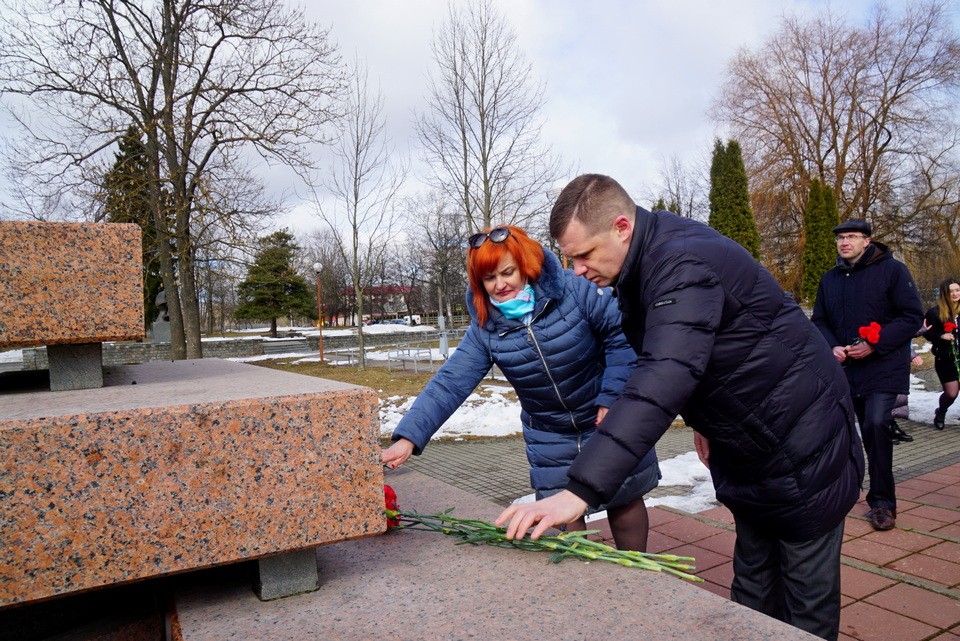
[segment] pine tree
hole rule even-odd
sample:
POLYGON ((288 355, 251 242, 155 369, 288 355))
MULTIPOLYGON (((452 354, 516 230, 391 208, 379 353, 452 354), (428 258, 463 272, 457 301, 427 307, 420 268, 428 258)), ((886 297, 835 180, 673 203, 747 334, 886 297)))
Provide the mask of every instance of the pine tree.
POLYGON ((239 304, 233 315, 238 319, 270 319, 270 334, 277 337, 277 318, 295 314, 317 319, 316 301, 311 287, 304 278, 295 272, 292 266, 293 256, 300 248, 293 243, 293 237, 285 228, 259 240, 260 249, 248 271, 246 279, 238 285, 239 304))
POLYGON ((157 242, 148 193, 149 172, 144 148, 139 131, 131 126, 120 141, 113 165, 104 176, 102 184, 105 221, 116 223, 134 223, 142 227, 142 249, 144 316, 145 327, 149 325, 157 315, 155 299, 162 286, 157 248, 157 242))
POLYGON ((711 183, 709 196, 710 211, 708 224, 722 234, 741 244, 758 260, 760 255, 760 240, 750 204, 747 176, 739 143, 731 139, 725 147, 718 138, 714 147, 710 172, 711 183))
POLYGON ((667 206, 662 196, 654 203, 652 210, 655 211, 667 210, 667 206))
POLYGON ((812 306, 815 298, 820 279, 836 263, 836 249, 833 229, 839 222, 835 193, 829 186, 821 184, 819 179, 814 179, 811 184, 804 219, 805 240, 803 254, 803 273, 801 289, 802 298, 812 306))

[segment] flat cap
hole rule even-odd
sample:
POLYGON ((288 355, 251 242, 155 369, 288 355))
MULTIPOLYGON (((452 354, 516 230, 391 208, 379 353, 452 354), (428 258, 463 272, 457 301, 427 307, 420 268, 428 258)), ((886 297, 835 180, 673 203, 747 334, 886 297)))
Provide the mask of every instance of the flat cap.
POLYGON ((833 229, 833 233, 836 234, 851 232, 857 232, 869 237, 872 232, 871 226, 866 220, 851 219, 841 223, 833 229))

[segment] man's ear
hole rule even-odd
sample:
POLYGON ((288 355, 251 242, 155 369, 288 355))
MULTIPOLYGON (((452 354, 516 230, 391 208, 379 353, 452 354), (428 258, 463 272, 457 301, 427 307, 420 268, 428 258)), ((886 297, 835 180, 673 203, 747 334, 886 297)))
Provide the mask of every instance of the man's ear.
POLYGON ((630 235, 632 231, 633 223, 629 218, 623 215, 615 217, 613 224, 614 228, 621 239, 630 235))

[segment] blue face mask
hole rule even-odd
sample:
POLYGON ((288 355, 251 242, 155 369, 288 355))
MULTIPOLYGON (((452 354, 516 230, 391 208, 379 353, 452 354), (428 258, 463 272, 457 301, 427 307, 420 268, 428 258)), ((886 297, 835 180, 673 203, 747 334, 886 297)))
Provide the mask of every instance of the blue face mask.
POLYGON ((514 298, 501 302, 496 301, 491 297, 490 302, 508 318, 513 319, 518 319, 533 311, 535 303, 534 290, 528 283, 514 298))

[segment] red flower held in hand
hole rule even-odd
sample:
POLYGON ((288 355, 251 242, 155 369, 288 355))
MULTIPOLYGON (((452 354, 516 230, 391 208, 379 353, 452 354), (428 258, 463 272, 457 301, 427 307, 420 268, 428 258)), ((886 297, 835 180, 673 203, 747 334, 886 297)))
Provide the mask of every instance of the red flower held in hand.
POLYGON ((400 525, 399 510, 397 499, 397 495, 394 489, 388 485, 384 485, 385 505, 385 513, 387 517, 387 527, 397 527, 400 525))
POLYGON ((957 324, 952 322, 948 322, 944 323, 944 329, 945 333, 953 333, 957 328, 957 324))
POLYGON ((881 326, 876 322, 872 322, 867 326, 859 327, 859 336, 869 343, 875 344, 879 341, 880 337, 881 326))

